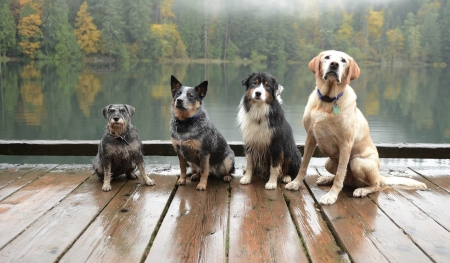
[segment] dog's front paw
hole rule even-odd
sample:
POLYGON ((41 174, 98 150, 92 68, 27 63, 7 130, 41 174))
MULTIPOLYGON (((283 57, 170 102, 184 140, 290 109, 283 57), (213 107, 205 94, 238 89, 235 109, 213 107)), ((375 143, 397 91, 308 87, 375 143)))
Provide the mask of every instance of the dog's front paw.
POLYGON ((427 189, 427 185, 423 183, 419 182, 417 184, 417 188, 420 189, 427 189))
POLYGON ((367 189, 361 188, 357 188, 353 193, 353 197, 363 197, 368 196, 366 195, 372 192, 365 190, 367 189))
POLYGON ((102 190, 106 192, 111 190, 112 189, 110 184, 104 184, 103 183, 102 190))
POLYGON ((223 178, 224 181, 226 182, 230 182, 232 180, 232 176, 230 175, 225 175, 223 178))
POLYGON ((282 177, 282 182, 288 184, 286 183, 290 183, 292 181, 291 176, 287 175, 282 177))
POLYGON ((320 203, 324 205, 330 205, 335 203, 337 199, 337 196, 329 193, 325 194, 320 200, 319 203, 320 203))
POLYGON ((265 189, 268 190, 272 190, 277 188, 277 183, 275 182, 267 182, 265 185, 265 189))
POLYGON ((181 179, 181 178, 177 180, 177 185, 182 185, 186 184, 186 179, 181 179))
POLYGON ((196 188, 198 190, 206 190, 206 184, 202 183, 199 183, 196 188))
POLYGON ((295 191, 299 190, 300 186, 300 183, 299 183, 294 180, 295 181, 289 182, 291 183, 286 184, 285 189, 295 191))
POLYGON ((155 185, 155 181, 152 179, 148 177, 147 177, 145 181, 146 185, 152 186, 155 185))
POLYGON ((334 176, 320 176, 317 180, 317 185, 330 185, 332 184, 334 180, 334 176))
POLYGON ((193 173, 190 178, 191 178, 191 181, 198 181, 200 178, 200 174, 198 173, 193 173))
POLYGON ((245 185, 246 184, 252 183, 251 182, 251 177, 249 176, 244 176, 240 179, 240 183, 245 185))

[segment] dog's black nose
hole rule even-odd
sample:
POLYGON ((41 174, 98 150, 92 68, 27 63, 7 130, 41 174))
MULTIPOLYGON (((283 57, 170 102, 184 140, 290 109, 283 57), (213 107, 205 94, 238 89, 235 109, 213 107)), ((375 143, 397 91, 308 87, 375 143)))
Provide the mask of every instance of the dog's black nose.
POLYGON ((119 117, 115 117, 113 118, 115 122, 117 122, 121 119, 119 117))
POLYGON ((336 69, 339 68, 339 64, 336 62, 331 62, 330 64, 330 68, 336 69))
POLYGON ((261 92, 257 91, 259 92, 255 92, 255 96, 258 97, 262 96, 261 95, 261 92))

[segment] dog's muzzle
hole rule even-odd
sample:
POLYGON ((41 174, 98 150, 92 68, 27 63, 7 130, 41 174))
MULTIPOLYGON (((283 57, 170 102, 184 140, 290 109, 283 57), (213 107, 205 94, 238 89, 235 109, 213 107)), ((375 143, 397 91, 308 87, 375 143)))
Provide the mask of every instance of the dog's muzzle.
POLYGON ((176 108, 185 110, 186 108, 184 106, 183 100, 179 99, 178 98, 175 102, 175 106, 176 108))

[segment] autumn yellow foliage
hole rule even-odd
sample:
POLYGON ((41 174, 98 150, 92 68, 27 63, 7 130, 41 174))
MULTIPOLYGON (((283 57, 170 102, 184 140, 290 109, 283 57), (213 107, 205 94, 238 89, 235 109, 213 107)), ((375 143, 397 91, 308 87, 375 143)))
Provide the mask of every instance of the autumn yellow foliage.
POLYGON ((86 0, 81 6, 77 14, 75 26, 75 35, 77 39, 78 45, 79 43, 81 49, 86 53, 97 53, 99 50, 100 30, 98 30, 96 26, 93 22, 93 19, 90 14, 87 10, 88 6, 86 0))

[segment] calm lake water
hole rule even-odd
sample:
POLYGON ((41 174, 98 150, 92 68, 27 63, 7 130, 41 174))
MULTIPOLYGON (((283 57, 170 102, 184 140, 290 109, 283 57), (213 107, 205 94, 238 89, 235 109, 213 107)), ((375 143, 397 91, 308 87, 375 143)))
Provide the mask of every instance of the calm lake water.
MULTIPOLYGON (((132 65, 90 65, 77 68, 72 68, 67 65, 58 65, 34 63, 27 64, 10 63, 2 65, 0 97, 0 139, 15 140, 97 140, 101 138, 106 121, 103 117, 101 110, 105 105, 113 103, 127 103, 137 108, 131 122, 137 127, 142 140, 170 140, 169 128, 171 99, 170 77, 173 73, 183 85, 194 86, 207 79, 210 83, 204 103, 211 120, 228 140, 238 141, 242 140, 236 122, 237 108, 244 91, 241 80, 253 71, 266 71, 274 75, 285 89, 282 94, 286 116, 293 129, 296 142, 304 143, 305 131, 302 124, 302 118, 306 102, 315 85, 314 76, 309 70, 306 63, 300 65, 266 66, 225 64, 189 64, 167 65, 140 64, 132 65)), ((414 67, 371 67, 361 66, 361 76, 351 84, 358 96, 358 106, 368 120, 374 142, 411 143, 450 143, 450 120, 448 116, 450 92, 450 69, 414 67)), ((89 162, 92 157, 20 157, 0 156, 0 162, 89 162)))

